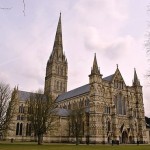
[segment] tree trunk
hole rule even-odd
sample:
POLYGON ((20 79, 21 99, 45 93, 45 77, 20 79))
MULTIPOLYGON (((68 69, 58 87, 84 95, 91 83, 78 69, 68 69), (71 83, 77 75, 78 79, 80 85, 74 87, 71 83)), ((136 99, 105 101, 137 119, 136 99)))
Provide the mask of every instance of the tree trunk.
POLYGON ((38 134, 38 145, 41 145, 43 141, 43 137, 42 134, 38 134))
POLYGON ((79 145, 79 139, 77 135, 76 138, 76 145, 79 145))
POLYGON ((79 136, 77 130, 76 131, 76 145, 79 145, 79 136))
POLYGON ((78 130, 77 121, 75 123, 75 133, 76 141, 76 145, 79 145, 79 139, 77 138, 79 138, 78 134, 78 130))

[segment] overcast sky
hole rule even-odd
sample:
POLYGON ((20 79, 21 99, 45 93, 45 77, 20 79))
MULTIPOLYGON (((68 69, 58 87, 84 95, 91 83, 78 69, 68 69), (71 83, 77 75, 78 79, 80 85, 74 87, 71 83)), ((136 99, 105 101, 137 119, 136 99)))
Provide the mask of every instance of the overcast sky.
POLYGON ((54 39, 60 11, 62 12, 62 20, 63 40, 64 50, 68 60, 69 69, 68 80, 68 90, 75 88, 88 83, 89 80, 88 75, 90 74, 95 52, 97 55, 98 63, 100 70, 104 77, 114 73, 116 69, 116 64, 118 64, 122 75, 127 85, 132 85, 134 67, 136 68, 138 76, 143 87, 145 112, 150 118, 150 88, 146 79, 145 75, 149 67, 144 46, 144 42, 146 39, 146 35, 148 23, 150 16, 147 11, 150 0, 25 0, 25 17, 23 12, 24 6, 21 0, 0 0, 0 8, 11 8, 9 9, 0 9, 0 80, 10 84, 12 88, 16 85, 19 85, 19 90, 29 91, 33 91, 44 87, 44 82, 46 63, 52 50, 54 39))

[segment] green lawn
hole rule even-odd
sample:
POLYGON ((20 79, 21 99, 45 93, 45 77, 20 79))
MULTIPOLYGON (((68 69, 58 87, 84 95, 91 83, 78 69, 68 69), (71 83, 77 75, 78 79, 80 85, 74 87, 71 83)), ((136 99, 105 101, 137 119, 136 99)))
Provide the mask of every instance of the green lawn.
POLYGON ((138 145, 140 146, 134 145, 118 145, 120 146, 114 145, 115 146, 107 145, 92 145, 86 146, 88 145, 83 145, 75 146, 77 145, 54 144, 46 144, 40 145, 29 143, 15 143, 11 144, 5 143, 0 143, 0 150, 150 150, 150 145, 138 145))

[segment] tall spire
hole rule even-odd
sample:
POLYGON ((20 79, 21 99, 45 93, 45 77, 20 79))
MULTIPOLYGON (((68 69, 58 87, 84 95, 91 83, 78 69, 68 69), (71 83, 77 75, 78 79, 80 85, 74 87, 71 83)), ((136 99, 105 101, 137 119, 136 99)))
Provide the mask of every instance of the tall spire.
POLYGON ((45 91, 43 92, 50 94, 55 98, 59 95, 67 91, 67 87, 68 71, 68 66, 67 59, 64 52, 63 51, 62 35, 61 18, 61 12, 60 14, 56 31, 56 33, 53 48, 52 52, 48 60, 46 68, 45 86, 45 91))
POLYGON ((61 12, 59 18, 59 19, 56 32, 55 39, 53 47, 52 56, 49 58, 53 57, 51 58, 56 57, 56 58, 61 57, 62 59, 63 55, 63 48, 62 37, 62 33, 61 18, 61 12))
POLYGON ((100 72, 97 64, 96 52, 95 54, 93 64, 92 71, 91 69, 91 74, 99 74, 100 76, 100 72))
POLYGON ((134 75, 133 86, 140 86, 140 84, 136 71, 135 67, 134 70, 134 75))

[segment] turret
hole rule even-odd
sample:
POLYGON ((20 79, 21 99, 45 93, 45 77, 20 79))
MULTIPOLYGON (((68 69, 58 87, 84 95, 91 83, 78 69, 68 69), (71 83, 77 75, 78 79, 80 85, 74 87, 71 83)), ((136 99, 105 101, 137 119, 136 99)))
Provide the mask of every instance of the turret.
POLYGON ((100 69, 98 67, 96 55, 95 53, 93 64, 93 67, 91 69, 91 74, 89 75, 90 81, 90 83, 95 82, 101 82, 102 80, 102 74, 100 74, 100 69))
POLYGON ((90 87, 90 91, 89 98, 90 96, 89 104, 90 108, 89 109, 89 113, 90 113, 89 117, 91 121, 90 122, 89 128, 90 130, 90 139, 91 143, 97 143, 97 136, 100 134, 96 131, 101 130, 102 130, 102 123, 99 122, 97 118, 99 118, 101 121, 102 119, 104 104, 102 91, 103 87, 102 80, 102 74, 100 73, 100 69, 98 67, 97 62, 96 55, 95 53, 93 64, 93 66, 91 70, 91 74, 89 76, 90 87))
MULTIPOLYGON (((90 89, 90 98, 92 103, 98 101, 103 103, 102 100, 103 102, 102 93, 103 86, 102 83, 102 74, 100 74, 100 71, 97 64, 96 53, 94 57, 93 66, 91 72, 90 76, 89 74, 90 89)), ((94 112, 95 110, 96 112, 96 107, 94 108, 93 106, 93 109, 95 109, 94 112)), ((98 111, 100 111, 99 109, 98 111)))

